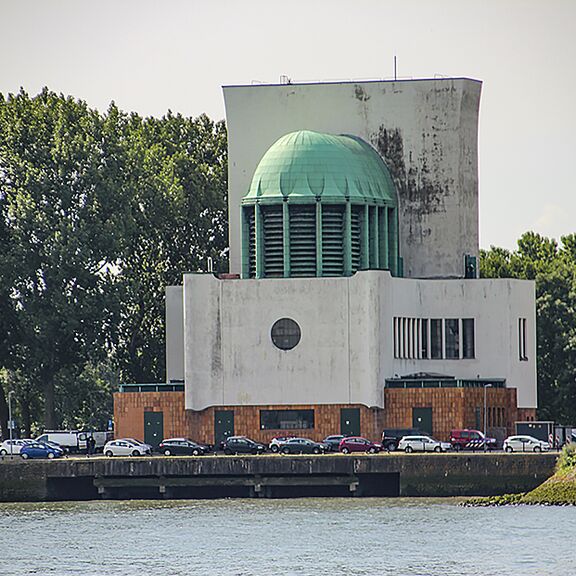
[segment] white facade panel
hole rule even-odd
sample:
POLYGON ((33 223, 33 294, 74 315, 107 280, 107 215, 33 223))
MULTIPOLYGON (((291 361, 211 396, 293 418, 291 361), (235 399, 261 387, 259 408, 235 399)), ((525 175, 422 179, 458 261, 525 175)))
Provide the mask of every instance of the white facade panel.
POLYGON ((216 405, 360 404, 383 407, 384 379, 422 372, 440 373, 460 379, 506 379, 506 386, 518 389, 518 407, 536 408, 535 319, 534 282, 517 280, 422 280, 393 278, 385 271, 365 271, 348 278, 241 280, 219 280, 211 275, 186 275, 184 282, 184 348, 187 408, 197 410, 216 405), (418 359, 421 319, 475 319, 475 354, 473 359, 418 359), (295 348, 287 351, 275 348, 269 332, 275 321, 285 317, 294 319, 301 327, 301 340, 295 348), (519 355, 518 318, 527 319, 528 358, 522 361, 519 355), (396 341, 396 350, 413 359, 395 357, 395 325, 404 327, 403 342, 396 341))

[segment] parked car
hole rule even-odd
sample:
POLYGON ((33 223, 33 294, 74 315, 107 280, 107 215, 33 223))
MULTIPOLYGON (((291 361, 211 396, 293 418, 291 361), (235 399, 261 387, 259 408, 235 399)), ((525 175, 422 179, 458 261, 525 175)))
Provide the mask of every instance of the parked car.
POLYGON ((266 447, 262 444, 258 443, 244 436, 235 436, 227 438, 223 443, 222 448, 225 454, 260 454, 266 451, 266 447))
POLYGON ((475 450, 483 450, 485 446, 490 450, 496 449, 498 445, 497 439, 485 436, 482 431, 470 429, 455 429, 451 431, 450 443, 452 444, 453 449, 457 451, 466 449, 475 450))
POLYGON ((109 457, 116 456, 133 456, 150 455, 152 451, 151 446, 130 438, 124 438, 107 442, 104 448, 104 455, 109 457))
POLYGON ((293 436, 280 436, 278 437, 274 437, 269 444, 269 448, 271 452, 276 453, 280 451, 281 446, 291 439, 295 437, 293 436))
POLYGON ((296 437, 290 439, 281 446, 280 451, 284 454, 320 454, 329 450, 329 446, 326 444, 313 441, 309 439, 296 437))
POLYGON ((429 436, 423 435, 415 435, 413 436, 406 436, 401 439, 398 445, 398 450, 403 450, 407 453, 418 451, 422 451, 426 452, 430 451, 435 452, 442 452, 450 450, 452 447, 450 443, 437 441, 429 436))
POLYGON ((339 435, 331 435, 324 438, 323 443, 326 444, 331 452, 338 452, 339 450, 340 442, 348 436, 344 435, 339 435))
POLYGON ((340 452, 347 454, 354 452, 359 452, 376 453, 381 451, 382 446, 367 439, 362 437, 346 437, 341 440, 339 447, 340 452))
POLYGON ((167 456, 174 455, 189 455, 196 456, 203 455, 208 451, 207 447, 199 444, 191 440, 183 438, 173 438, 171 439, 166 439, 161 442, 158 447, 158 451, 167 456))
POLYGON ((548 451, 551 447, 549 443, 527 435, 516 435, 508 437, 504 440, 503 447, 506 452, 537 452, 548 451))
POLYGON ((410 428, 406 429, 384 429, 382 435, 382 439, 381 444, 383 450, 394 451, 398 449, 398 445, 401 439, 406 436, 421 435, 422 431, 416 428, 410 428))
POLYGON ((29 443, 34 442, 34 440, 30 439, 8 439, 3 441, 0 445, 0 456, 3 456, 11 454, 20 454, 21 448, 29 443))
POLYGON ((60 448, 54 447, 45 443, 35 442, 30 442, 21 447, 20 455, 23 459, 40 458, 47 458, 51 459, 61 457, 64 455, 64 451, 60 448))

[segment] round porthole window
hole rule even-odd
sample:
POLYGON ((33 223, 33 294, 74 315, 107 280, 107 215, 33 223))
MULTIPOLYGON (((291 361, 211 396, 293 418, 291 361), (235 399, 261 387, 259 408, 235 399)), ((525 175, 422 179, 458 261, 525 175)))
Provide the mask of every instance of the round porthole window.
POLYGON ((285 350, 293 349, 299 342, 301 337, 301 331, 299 325, 293 320, 289 318, 283 318, 276 321, 271 328, 271 338, 274 345, 280 349, 285 350))

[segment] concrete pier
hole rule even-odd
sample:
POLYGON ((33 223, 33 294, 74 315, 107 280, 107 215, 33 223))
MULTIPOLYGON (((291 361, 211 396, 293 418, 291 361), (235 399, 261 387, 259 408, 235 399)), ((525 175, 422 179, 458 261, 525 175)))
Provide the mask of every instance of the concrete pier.
POLYGON ((279 456, 275 455, 252 456, 155 457, 143 458, 69 458, 53 461, 29 461, 4 459, 0 464, 0 501, 82 500, 104 498, 207 498, 230 497, 351 496, 457 496, 494 495, 530 491, 553 474, 557 454, 416 454, 408 455, 397 453, 374 455, 279 456))

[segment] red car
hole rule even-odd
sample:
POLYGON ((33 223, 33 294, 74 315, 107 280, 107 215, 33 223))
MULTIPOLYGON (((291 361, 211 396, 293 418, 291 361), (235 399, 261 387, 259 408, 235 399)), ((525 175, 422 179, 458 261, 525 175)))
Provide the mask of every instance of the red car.
POLYGON ((373 454, 381 451, 382 446, 367 439, 362 437, 346 437, 341 440, 339 447, 340 452, 347 454, 354 452, 364 452, 373 454))

